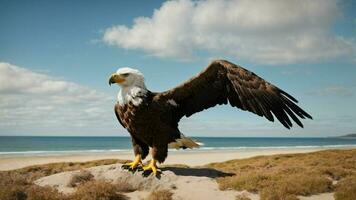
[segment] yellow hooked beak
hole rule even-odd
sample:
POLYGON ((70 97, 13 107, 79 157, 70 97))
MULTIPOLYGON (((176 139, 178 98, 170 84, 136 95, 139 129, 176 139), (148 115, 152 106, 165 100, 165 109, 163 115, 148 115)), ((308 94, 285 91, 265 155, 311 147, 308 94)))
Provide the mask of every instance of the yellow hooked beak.
POLYGON ((109 85, 117 83, 117 84, 121 84, 125 82, 125 79, 120 75, 115 73, 111 75, 109 81, 109 85))

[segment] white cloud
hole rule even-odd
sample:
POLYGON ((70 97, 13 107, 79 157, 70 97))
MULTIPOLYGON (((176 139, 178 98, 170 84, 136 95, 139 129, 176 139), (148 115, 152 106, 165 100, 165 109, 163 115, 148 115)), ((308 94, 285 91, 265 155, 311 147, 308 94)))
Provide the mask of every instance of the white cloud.
POLYGON ((36 131, 50 135, 52 131, 59 135, 63 132, 77 134, 72 132, 77 129, 104 128, 107 130, 117 129, 115 116, 113 112, 114 96, 112 97, 106 94, 75 83, 63 80, 41 73, 34 72, 24 68, 7 63, 0 62, 0 134, 8 134, 13 132, 20 133, 30 130, 32 134, 37 134, 36 131))
POLYGON ((336 0, 311 0, 307 1, 291 0, 272 0, 262 1, 240 0, 225 0, 217 1, 211 0, 201 1, 181 0, 179 1, 167 1, 149 17, 139 17, 135 19, 132 27, 121 25, 111 27, 106 30, 103 37, 104 42, 127 49, 139 49, 158 57, 173 57, 183 59, 191 59, 198 51, 207 51, 216 57, 226 55, 257 62, 276 64, 292 63, 300 61, 317 61, 355 55, 355 45, 352 40, 332 34, 330 29, 335 20, 342 15, 336 0))

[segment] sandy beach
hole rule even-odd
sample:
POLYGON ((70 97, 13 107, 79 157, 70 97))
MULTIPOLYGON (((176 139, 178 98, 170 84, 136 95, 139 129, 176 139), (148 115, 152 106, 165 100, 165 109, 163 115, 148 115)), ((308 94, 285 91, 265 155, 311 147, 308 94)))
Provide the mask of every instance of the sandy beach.
MULTIPOLYGON (((169 152, 169 155, 164 164, 183 164, 191 166, 199 166, 215 162, 221 162, 233 159, 247 158, 262 155, 286 154, 291 153, 304 153, 322 150, 326 149, 324 148, 303 149, 299 148, 297 149, 269 149, 247 150, 225 150, 203 151, 175 151, 169 152)), ((92 160, 107 159, 116 159, 129 160, 133 159, 133 152, 119 152, 117 153, 97 153, 62 155, 32 156, 14 156, 8 155, 4 156, 0 156, 0 171, 16 169, 28 166, 39 164, 44 164, 58 162, 83 162, 92 160)))

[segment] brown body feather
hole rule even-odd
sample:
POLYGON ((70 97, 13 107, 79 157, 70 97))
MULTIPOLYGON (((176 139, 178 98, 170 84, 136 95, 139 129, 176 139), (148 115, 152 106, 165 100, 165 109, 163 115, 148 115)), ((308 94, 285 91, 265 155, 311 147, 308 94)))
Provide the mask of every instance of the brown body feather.
POLYGON ((147 92, 149 93, 142 97, 143 101, 138 107, 130 103, 122 106, 118 104, 114 108, 119 122, 131 133, 135 154, 141 153, 143 158, 147 156, 149 147, 152 147, 152 153, 154 158, 161 162, 163 162, 167 156, 167 148, 169 143, 174 141, 180 137, 180 132, 178 128, 178 123, 183 116, 189 117, 193 114, 217 105, 230 103, 230 105, 265 117, 270 121, 274 121, 274 116, 288 129, 293 126, 291 119, 300 126, 304 127, 298 118, 312 118, 309 114, 296 105, 297 100, 292 96, 261 78, 255 74, 241 67, 227 61, 221 60, 213 61, 204 71, 177 87, 165 92, 159 93, 147 92))

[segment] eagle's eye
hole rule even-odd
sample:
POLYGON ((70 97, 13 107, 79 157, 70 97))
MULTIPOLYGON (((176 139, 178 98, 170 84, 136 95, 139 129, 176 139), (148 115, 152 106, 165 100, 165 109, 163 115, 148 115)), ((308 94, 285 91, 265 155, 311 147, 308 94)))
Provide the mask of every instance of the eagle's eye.
POLYGON ((124 73, 122 74, 121 75, 121 76, 126 77, 130 76, 129 75, 129 73, 124 73))

